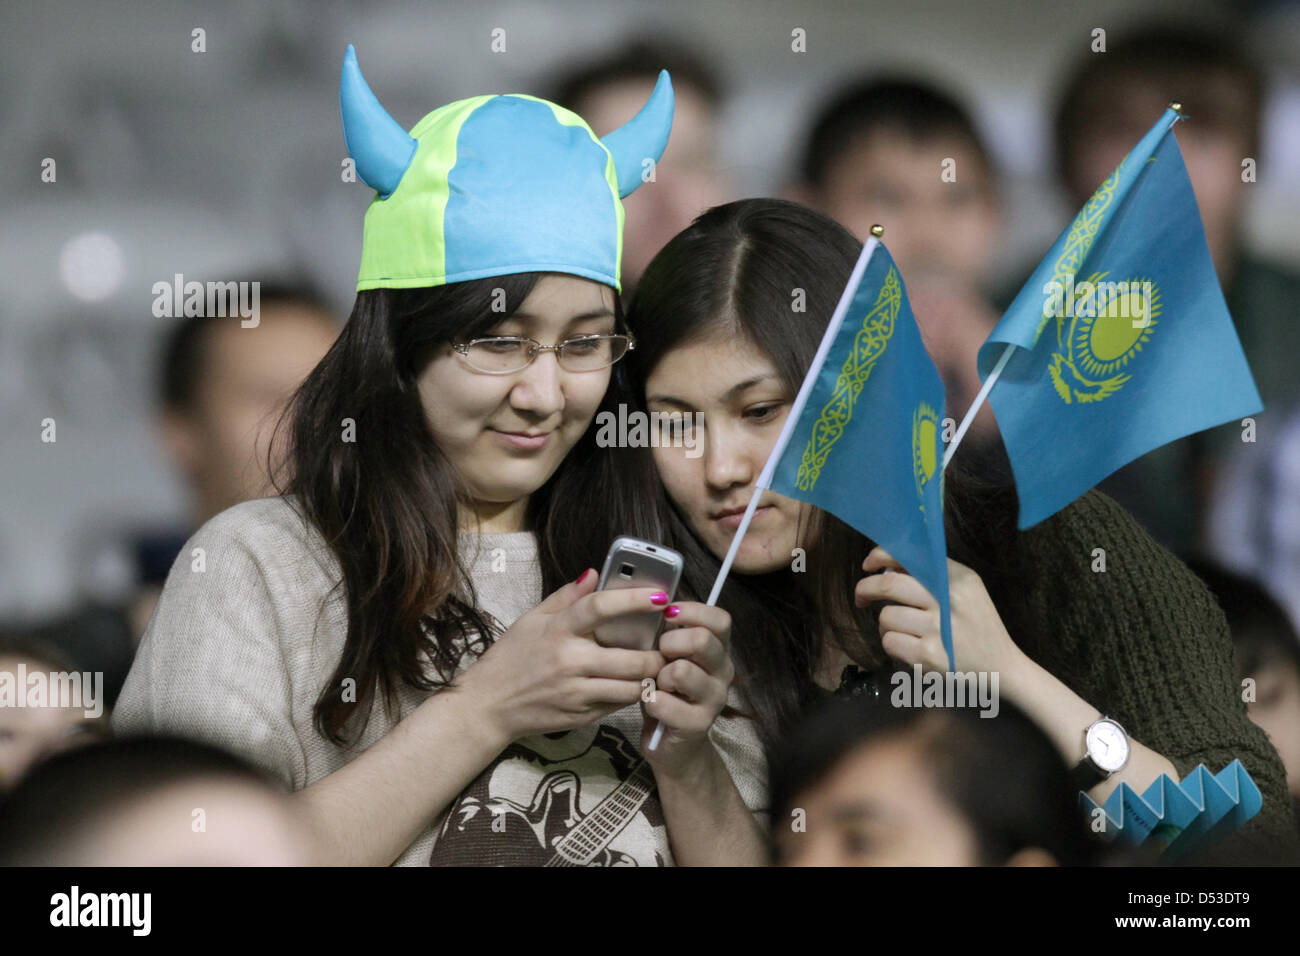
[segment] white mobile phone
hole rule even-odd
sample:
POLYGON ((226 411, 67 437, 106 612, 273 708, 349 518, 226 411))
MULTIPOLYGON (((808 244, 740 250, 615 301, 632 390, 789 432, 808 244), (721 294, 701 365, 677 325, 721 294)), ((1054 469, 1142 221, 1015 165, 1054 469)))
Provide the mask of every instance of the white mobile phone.
MULTIPOLYGON (((667 594, 670 603, 674 597, 684 565, 682 556, 673 549, 632 537, 622 536, 612 542, 601 572, 597 590, 653 587, 667 594)), ((595 639, 604 646, 647 650, 653 648, 664 620, 662 607, 640 614, 624 615, 609 621, 595 631, 595 639)))

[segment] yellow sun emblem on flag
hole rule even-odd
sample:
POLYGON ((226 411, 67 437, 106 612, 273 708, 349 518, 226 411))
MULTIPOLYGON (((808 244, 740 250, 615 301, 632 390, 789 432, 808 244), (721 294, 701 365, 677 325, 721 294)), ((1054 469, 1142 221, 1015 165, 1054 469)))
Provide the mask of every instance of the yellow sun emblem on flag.
POLYGON ((1150 279, 1134 278, 1118 282, 1106 281, 1107 273, 1094 273, 1076 287, 1072 309, 1074 315, 1061 339, 1064 351, 1053 352, 1049 373, 1059 397, 1068 404, 1100 401, 1119 390, 1132 376, 1123 371, 1137 356, 1150 338, 1161 310, 1159 287, 1150 279))
POLYGON ((937 410, 922 401, 914 411, 912 426, 913 466, 919 506, 924 513, 924 496, 925 488, 938 466, 938 438, 939 420, 937 410))

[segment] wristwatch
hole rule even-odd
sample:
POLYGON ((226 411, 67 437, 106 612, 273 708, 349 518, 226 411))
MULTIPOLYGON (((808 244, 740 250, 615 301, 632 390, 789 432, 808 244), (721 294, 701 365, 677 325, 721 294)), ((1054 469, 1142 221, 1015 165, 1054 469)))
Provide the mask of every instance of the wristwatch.
POLYGON ((1124 767, 1129 758, 1131 748, 1128 736, 1123 727, 1114 719, 1104 715, 1085 729, 1085 755, 1072 771, 1071 775, 1073 784, 1080 790, 1087 791, 1124 767))

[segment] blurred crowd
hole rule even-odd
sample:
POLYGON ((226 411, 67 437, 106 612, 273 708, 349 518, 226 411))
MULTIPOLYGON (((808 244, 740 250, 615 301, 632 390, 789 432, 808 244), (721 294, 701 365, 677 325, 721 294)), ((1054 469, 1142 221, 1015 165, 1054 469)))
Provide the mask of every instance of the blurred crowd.
MULTIPOLYGON (((304 273, 262 284, 260 326, 239 331, 225 318, 185 318, 159 322, 151 428, 190 501, 184 522, 137 527, 118 537, 118 553, 130 555, 130 591, 38 619, 0 620, 0 670, 103 672, 107 707, 93 719, 75 708, 0 708, 0 788, 10 793, 0 825, 0 857, 9 863, 296 863, 305 859, 305 840, 283 814, 275 787, 260 771, 202 744, 169 739, 109 740, 108 715, 167 574, 197 527, 234 504, 271 493, 281 434, 275 428, 288 396, 333 343, 345 317, 304 273), (149 823, 162 805, 190 806, 196 787, 204 787, 206 813, 239 834, 210 859, 179 858, 149 823)), ((1294 265, 1259 258, 1243 240, 1243 212, 1251 184, 1242 159, 1260 155, 1267 69, 1224 33, 1158 25, 1111 36, 1108 52, 1065 63, 1051 121, 1056 182, 1071 209, 1078 209, 1172 100, 1191 118, 1175 130, 1198 202, 1218 276, 1266 409, 1251 424, 1233 423, 1161 447, 1117 473, 1101 486, 1206 581, 1228 615, 1240 678, 1255 682, 1249 711, 1283 757, 1293 797, 1300 801, 1300 276, 1294 265)), ((781 864, 1051 865, 1100 862, 1098 848, 1084 841, 1065 768, 1044 734, 1010 705, 994 720, 963 712, 896 709, 856 699, 812 716, 771 759, 773 820, 797 807, 836 823, 804 841, 778 830, 771 854, 781 864), (993 793, 988 770, 1013 755, 1018 763, 993 793)), ((947 415, 960 420, 979 389, 975 354, 1036 263, 1028 260, 1010 282, 997 265, 1007 228, 1006 181, 980 123, 981 104, 925 75, 864 70, 810 108, 807 128, 786 130, 795 160, 781 194, 831 215, 861 239, 878 222, 905 279, 915 315, 949 392, 947 415)), ((719 118, 731 92, 726 71, 687 41, 646 37, 555 73, 540 94, 575 111, 601 136, 623 124, 646 100, 661 67, 670 70, 677 99, 672 134, 653 187, 625 199, 624 296, 659 249, 702 211, 742 195, 722 157, 719 118)), ((969 437, 989 475, 1009 474, 994 420, 986 407, 969 437)), ((6 489, 5 509, 24 508, 6 489)))

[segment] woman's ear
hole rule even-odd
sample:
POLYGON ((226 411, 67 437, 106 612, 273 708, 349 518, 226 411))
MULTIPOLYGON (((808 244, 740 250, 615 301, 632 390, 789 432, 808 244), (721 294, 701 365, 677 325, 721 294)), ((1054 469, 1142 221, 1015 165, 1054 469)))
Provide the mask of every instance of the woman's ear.
POLYGON ((1047 851, 1037 847, 1023 849, 1015 853, 1005 862, 1003 866, 1016 867, 1059 867, 1058 861, 1047 851))

